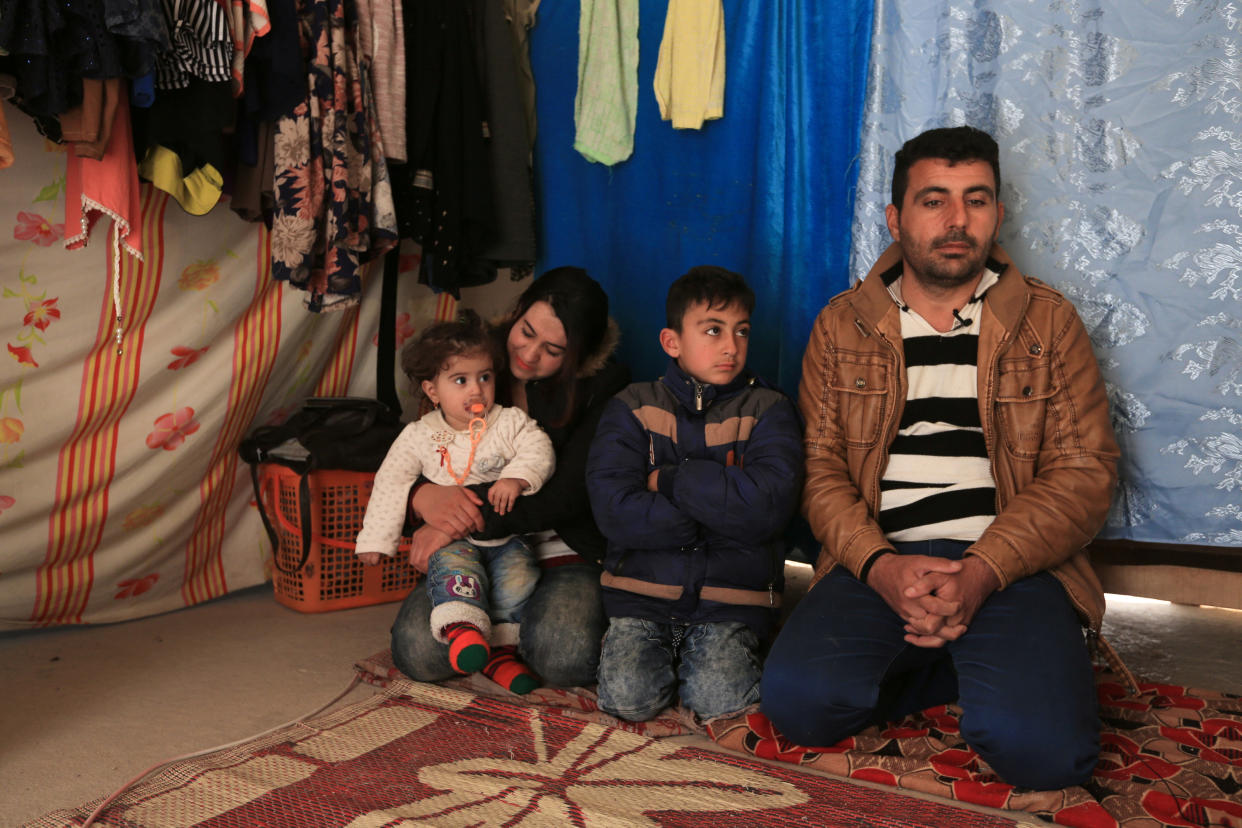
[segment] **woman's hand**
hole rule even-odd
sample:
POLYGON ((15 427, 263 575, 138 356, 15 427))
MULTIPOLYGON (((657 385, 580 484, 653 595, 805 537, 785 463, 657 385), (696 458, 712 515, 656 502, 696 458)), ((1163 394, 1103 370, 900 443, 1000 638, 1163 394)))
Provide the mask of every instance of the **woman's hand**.
POLYGON ((420 573, 426 573, 430 555, 439 549, 451 543, 456 539, 428 525, 423 525, 416 530, 411 537, 411 546, 408 560, 411 566, 420 573))
POLYGON ((470 489, 459 486, 445 486, 427 483, 416 487, 411 499, 411 505, 415 513, 427 525, 448 536, 449 540, 461 539, 472 532, 481 531, 485 528, 482 513, 479 508, 483 501, 470 489))

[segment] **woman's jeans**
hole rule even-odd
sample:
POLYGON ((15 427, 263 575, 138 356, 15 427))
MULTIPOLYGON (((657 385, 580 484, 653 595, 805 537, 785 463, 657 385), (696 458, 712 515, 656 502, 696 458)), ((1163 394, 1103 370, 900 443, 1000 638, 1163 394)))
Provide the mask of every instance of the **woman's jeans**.
POLYGON ((439 621, 468 621, 481 628, 487 618, 494 624, 515 624, 521 622, 524 606, 534 590, 541 573, 530 548, 520 536, 513 536, 500 546, 482 546, 466 541, 456 541, 436 551, 429 560, 425 587, 434 607, 431 616, 433 630, 446 625, 439 621))
POLYGON ((604 638, 599 671, 599 707, 607 713, 631 721, 646 721, 680 700, 703 721, 742 709, 758 702, 761 667, 758 638, 752 629, 739 622, 688 624, 659 623, 632 617, 612 618, 604 638))
MULTIPOLYGON (((522 613, 519 647, 520 656, 542 679, 545 685, 564 687, 595 684, 601 640, 607 620, 603 612, 599 583, 600 569, 591 563, 580 562, 542 568, 541 576, 522 613)), ((391 648, 395 664, 405 674, 419 681, 437 681, 458 675, 449 664, 448 646, 433 639, 429 624, 431 604, 425 589, 416 588, 408 595, 395 620, 391 633, 391 648)))
MULTIPOLYGON (((921 648, 904 642, 903 621, 875 591, 838 566, 810 590, 795 607, 768 655, 762 683, 762 710, 787 739, 804 746, 828 746, 871 725, 896 720, 907 714, 957 700, 962 708, 961 735, 1006 783, 1045 790, 1080 784, 1089 778, 1099 755, 1099 725, 1093 675, 1080 621, 1059 581, 1047 571, 1025 578, 989 595, 961 637, 938 648, 921 648)), ((896 544, 899 553, 960 559, 968 544, 952 540, 896 544)))

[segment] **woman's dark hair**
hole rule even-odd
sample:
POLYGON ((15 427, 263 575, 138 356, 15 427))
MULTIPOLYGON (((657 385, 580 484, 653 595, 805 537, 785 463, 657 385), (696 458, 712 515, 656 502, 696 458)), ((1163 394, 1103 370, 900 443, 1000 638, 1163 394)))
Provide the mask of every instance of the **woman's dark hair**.
POLYGON ((552 387, 558 399, 563 401, 560 412, 546 424, 554 427, 565 425, 573 415, 575 381, 586 360, 594 356, 602 343, 608 327, 609 299, 603 288, 580 267, 563 266, 547 271, 536 279, 519 297, 503 328, 503 338, 505 342, 513 325, 536 303, 542 301, 548 303, 565 329, 567 345, 561 369, 546 380, 552 387))
POLYGON ((416 394, 421 392, 421 382, 434 379, 451 357, 483 353, 491 358, 495 373, 503 372, 506 364, 506 351, 486 329, 475 311, 466 309, 460 311, 455 320, 435 323, 426 328, 416 339, 404 346, 401 355, 401 368, 411 382, 411 388, 416 394))

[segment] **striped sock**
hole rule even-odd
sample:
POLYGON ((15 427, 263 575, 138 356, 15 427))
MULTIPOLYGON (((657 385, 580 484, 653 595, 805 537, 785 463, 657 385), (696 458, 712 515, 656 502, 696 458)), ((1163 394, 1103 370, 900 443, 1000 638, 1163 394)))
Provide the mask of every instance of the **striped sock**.
POLYGON ((443 632, 449 644, 449 661, 454 670, 463 674, 475 673, 484 668, 488 661, 490 653, 488 645, 479 628, 467 622, 457 622, 445 626, 443 632))
POLYGON ((518 658, 515 645, 507 645, 495 649, 482 670, 483 674, 493 681, 515 694, 528 694, 540 686, 540 681, 534 672, 518 658))

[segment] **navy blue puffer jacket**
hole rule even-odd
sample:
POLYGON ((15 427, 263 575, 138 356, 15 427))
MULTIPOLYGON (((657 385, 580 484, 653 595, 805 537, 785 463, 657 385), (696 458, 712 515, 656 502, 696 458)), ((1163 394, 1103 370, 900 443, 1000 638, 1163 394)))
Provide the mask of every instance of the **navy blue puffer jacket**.
POLYGON ((602 585, 605 610, 610 617, 636 617, 664 623, 744 622, 763 637, 771 631, 783 584, 784 550, 780 535, 795 510, 803 476, 802 427, 794 405, 782 392, 745 373, 727 386, 702 385, 684 373, 674 359, 660 381, 632 384, 609 402, 600 420, 587 463, 587 486, 595 519, 608 542, 602 585), (658 493, 647 490, 648 475, 658 467, 658 493))

